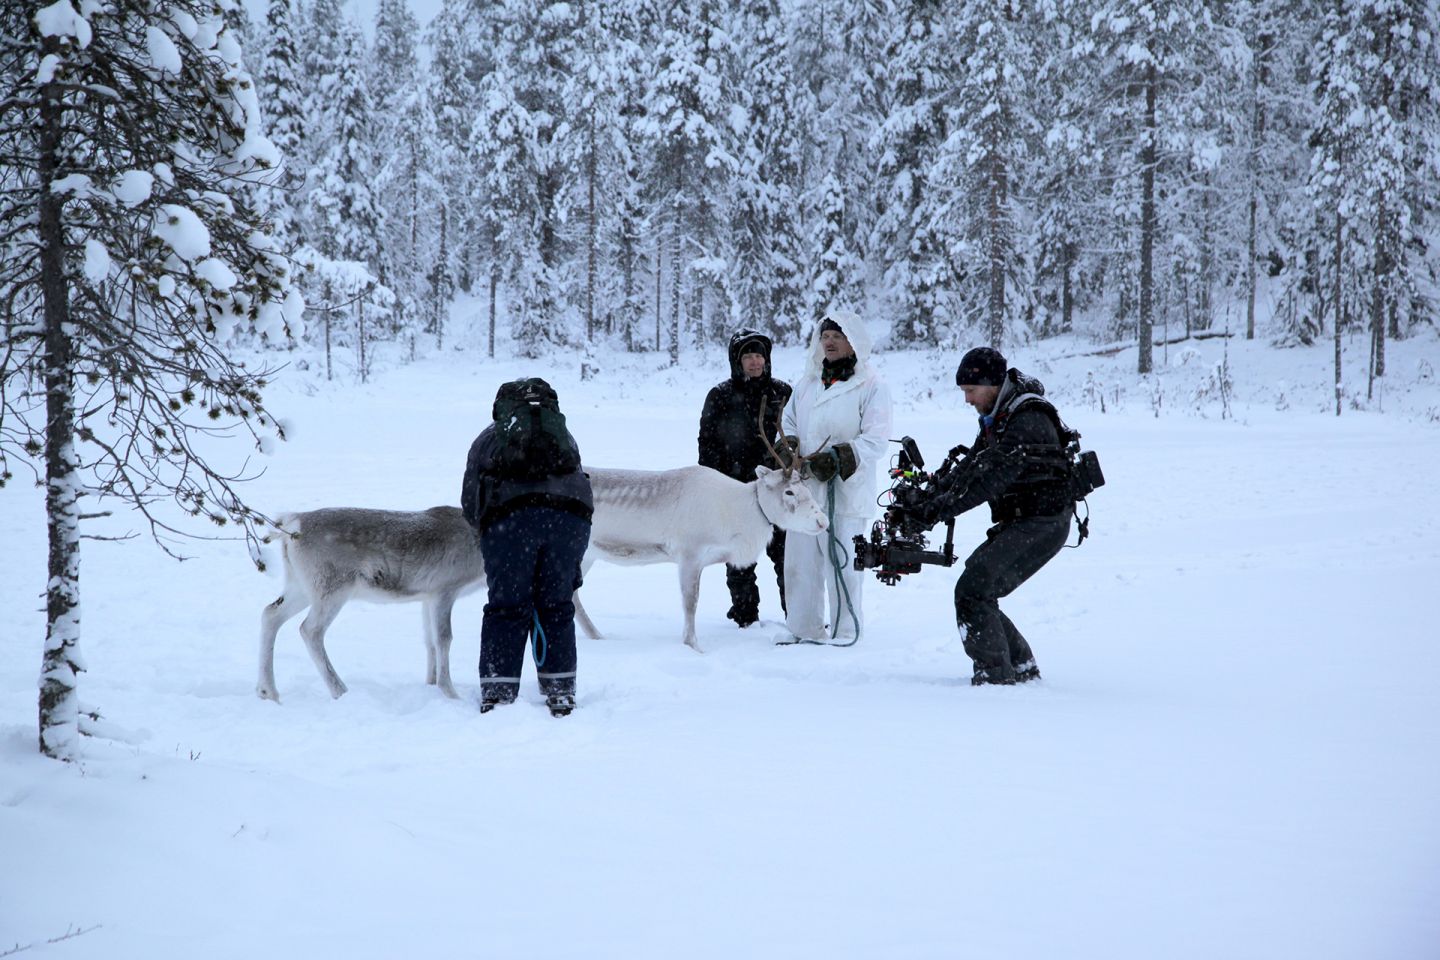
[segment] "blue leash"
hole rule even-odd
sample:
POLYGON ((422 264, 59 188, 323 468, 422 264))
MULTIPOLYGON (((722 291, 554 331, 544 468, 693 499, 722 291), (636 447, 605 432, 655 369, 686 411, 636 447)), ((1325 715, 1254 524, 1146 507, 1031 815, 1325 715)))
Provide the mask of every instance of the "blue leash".
POLYGON ((543 666, 548 652, 548 645, 546 641, 545 634, 538 617, 538 612, 532 609, 533 627, 531 637, 533 645, 535 662, 537 670, 543 666))

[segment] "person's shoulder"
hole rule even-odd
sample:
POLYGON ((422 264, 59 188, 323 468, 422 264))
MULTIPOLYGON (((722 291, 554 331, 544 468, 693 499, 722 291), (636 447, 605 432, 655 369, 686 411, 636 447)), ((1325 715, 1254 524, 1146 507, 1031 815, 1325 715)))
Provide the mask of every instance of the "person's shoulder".
POLYGON ((793 394, 794 389, 788 381, 772 376, 770 382, 772 391, 777 395, 783 397, 788 397, 793 394))

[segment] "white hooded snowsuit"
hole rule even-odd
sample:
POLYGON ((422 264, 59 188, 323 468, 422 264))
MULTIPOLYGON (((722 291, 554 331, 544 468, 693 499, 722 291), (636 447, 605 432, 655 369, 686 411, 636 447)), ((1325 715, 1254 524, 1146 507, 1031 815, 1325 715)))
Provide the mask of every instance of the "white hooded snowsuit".
POLYGON ((806 368, 783 415, 782 433, 798 438, 800 452, 813 455, 840 443, 850 444, 858 464, 854 473, 842 481, 837 474, 828 484, 809 477, 805 484, 824 510, 834 496, 830 530, 817 536, 790 533, 787 538, 785 565, 787 626, 791 634, 803 640, 855 640, 864 621, 861 602, 862 573, 853 569, 853 537, 866 534, 877 509, 877 466, 888 462, 887 450, 892 424, 892 402, 889 388, 870 364, 871 338, 862 321, 853 313, 834 311, 826 317, 839 325, 856 353, 856 367, 851 377, 825 388, 821 379, 823 356, 818 323, 812 333, 806 368))

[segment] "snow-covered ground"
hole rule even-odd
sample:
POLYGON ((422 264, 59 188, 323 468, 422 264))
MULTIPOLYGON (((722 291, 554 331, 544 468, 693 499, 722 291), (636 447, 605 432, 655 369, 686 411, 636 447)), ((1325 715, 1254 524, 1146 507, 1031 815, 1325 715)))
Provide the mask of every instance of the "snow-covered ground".
MULTIPOLYGON (((1045 680, 1025 687, 972 689, 950 602, 955 573, 931 568, 894 588, 866 585, 867 637, 854 649, 772 646, 773 624, 739 631, 728 621, 722 571, 706 571, 697 626, 704 655, 683 648, 675 569, 596 567, 583 594, 606 639, 580 642, 579 710, 564 721, 548 716, 528 674, 520 704, 480 717, 475 676, 482 595, 456 606, 456 702, 426 686, 418 607, 352 605, 330 630, 329 651, 351 692, 332 702, 288 623, 276 654, 281 706, 254 696, 259 611, 280 589, 233 542, 196 543, 182 565, 143 542, 83 546, 84 694, 124 736, 85 742, 82 763, 54 764, 35 753, 35 697, 43 634, 44 526, 38 490, 0 492, 0 950, 34 943, 33 955, 106 958, 681 957, 1348 958, 1440 957, 1440 658, 1432 592, 1440 583, 1439 345, 1429 336, 1393 346, 1384 400, 1333 417, 1329 345, 1292 352, 1231 343, 1232 418, 1216 395, 1195 397, 1225 348, 1218 339, 1156 352, 1165 371, 1147 387, 1133 377, 1134 355, 1050 360, 1083 344, 1016 351, 1011 360, 1048 380, 1065 416, 1100 454, 1110 483, 1092 498, 1093 539, 1060 557, 1004 605, 1034 643, 1045 680)), ((409 508, 456 502, 465 453, 501 380, 536 372, 552 380, 589 463, 659 468, 692 463, 702 394, 726 372, 721 357, 600 356, 601 377, 580 383, 578 357, 488 362, 472 338, 410 366, 384 354, 370 385, 322 388, 317 368, 286 374, 268 399, 297 429, 252 492, 256 504, 274 510, 340 505, 409 508)), ((898 399, 896 424, 933 456, 974 433, 953 381, 954 353, 879 355, 898 399)), ((956 529, 962 550, 979 540, 986 518, 967 514, 956 529)), ((771 578, 761 576, 764 614, 779 616, 771 578)), ((799 371, 799 350, 782 350, 777 374, 799 371)))

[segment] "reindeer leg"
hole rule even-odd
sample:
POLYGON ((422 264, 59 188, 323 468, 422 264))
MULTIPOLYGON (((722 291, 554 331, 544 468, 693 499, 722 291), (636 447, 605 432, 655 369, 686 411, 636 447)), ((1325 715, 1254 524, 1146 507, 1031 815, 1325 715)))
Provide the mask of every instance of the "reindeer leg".
POLYGON ((685 623, 683 642, 698 652, 703 652, 699 646, 695 631, 695 617, 698 601, 698 593, 701 573, 704 567, 692 560, 684 559, 678 565, 685 623))
POLYGON ((345 594, 330 594, 314 602, 309 613, 300 625, 300 632, 311 658, 326 684, 332 697, 337 699, 348 690, 336 672, 325 651, 324 634, 348 598, 345 594))
POLYGON ((433 620, 427 631, 432 641, 427 650, 433 677, 426 682, 437 683, 442 693, 448 698, 459 699, 453 686, 450 671, 450 650, 453 638, 451 614, 456 595, 448 592, 440 595, 431 603, 427 604, 431 609, 433 620))
POLYGON ((436 609, 435 598, 427 597, 422 602, 422 618, 425 648, 426 652, 426 685, 433 685, 437 684, 436 627, 435 623, 436 609))
POLYGON ((256 691, 260 698, 279 702, 278 690, 274 676, 274 650, 277 633, 282 625, 304 610, 309 604, 309 598, 288 583, 281 596, 263 609, 262 615, 259 657, 259 673, 256 691))
MULTIPOLYGON (((603 639, 581 602, 579 588, 572 595, 576 620, 587 638, 591 640, 603 639)), ((582 580, 593 564, 593 559, 587 559, 581 563, 582 580)))

